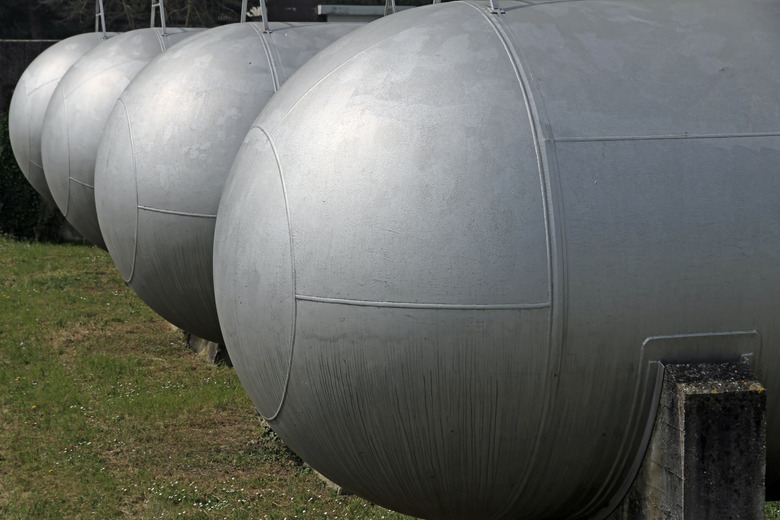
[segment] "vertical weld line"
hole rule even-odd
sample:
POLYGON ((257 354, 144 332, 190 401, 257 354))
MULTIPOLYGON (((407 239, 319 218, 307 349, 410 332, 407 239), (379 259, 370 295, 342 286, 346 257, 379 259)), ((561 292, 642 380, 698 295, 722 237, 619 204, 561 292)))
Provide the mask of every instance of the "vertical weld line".
MULTIPOLYGON (((551 306, 550 337, 554 339, 555 331, 559 327, 559 339, 561 347, 565 344, 566 336, 565 321, 568 309, 565 280, 567 280, 566 243, 563 231, 565 227, 565 208, 561 206, 557 208, 560 218, 555 221, 552 204, 555 199, 554 194, 561 200, 560 183, 555 180, 552 174, 557 171, 557 154, 555 150, 556 141, 549 127, 546 132, 542 127, 542 134, 547 146, 551 149, 551 153, 546 155, 548 167, 545 172, 540 162, 540 169, 546 176, 546 187, 549 194, 544 201, 546 218, 544 224, 549 225, 548 219, 553 223, 547 230, 550 255, 550 272, 554 273, 552 256, 557 252, 551 245, 558 242, 559 254, 558 259, 559 281, 551 277, 551 285, 559 292, 560 304, 551 306), (556 226, 559 232, 557 239, 555 234, 556 226), (556 328, 556 323, 561 324, 556 328)), ((611 495, 610 490, 621 489, 624 478, 616 481, 614 477, 615 473, 624 462, 625 457, 637 427, 632 427, 624 432, 615 458, 605 479, 589 501, 573 517, 578 517, 591 511, 601 503, 607 502, 611 495)), ((563 354, 559 353, 556 379, 550 386, 550 397, 545 403, 546 409, 542 420, 543 428, 548 428, 549 411, 553 395, 557 395, 560 384, 560 366, 563 354)), ((536 115, 536 121, 542 121, 541 114, 548 121, 543 98, 531 99, 531 105, 536 115)), ((529 78, 532 74, 519 67, 519 74, 523 76, 523 88, 532 82, 529 78)), ((522 56, 523 52, 519 45, 510 48, 522 56)), ((500 31, 505 32, 499 20, 495 24, 500 31)), ((534 129, 535 142, 538 143, 538 130, 534 129)), ((552 291, 550 297, 551 304, 554 299, 552 291)), ((511 36, 506 36, 507 40, 512 41, 511 36)), ((497 18, 487 16, 491 21, 497 18)), ((632 417, 636 416, 636 412, 632 412, 632 417)), ((640 385, 638 380, 635 390, 640 385)), ((535 449, 534 457, 538 456, 535 449)), ((628 460, 634 460, 631 455, 628 460)), ((511 29, 506 31, 511 34, 511 29)))
MULTIPOLYGON (((659 410, 665 370, 664 364, 659 361, 647 361, 643 347, 639 368, 636 387, 642 387, 641 396, 647 399, 647 394, 650 393, 650 412, 645 422, 632 429, 634 431, 644 427, 641 438, 639 451, 633 456, 628 458, 631 462, 629 466, 628 477, 610 494, 611 498, 605 501, 605 506, 590 516, 595 520, 603 520, 610 516, 620 505, 640 471, 648 452, 659 410), (651 384, 652 367, 657 363, 657 368, 651 384), (644 375, 642 370, 643 366, 647 367, 644 375)), ((638 407, 637 406, 629 418, 633 423, 638 415, 638 407)), ((633 403, 636 404, 638 398, 635 394, 633 403)))
MULTIPOLYGON (((280 86, 279 80, 275 64, 269 42, 267 40, 269 34, 258 30, 257 24, 251 24, 260 39, 268 62, 269 68, 273 82, 274 91, 277 92, 280 86)), ((267 136, 266 132, 261 129, 266 136, 267 136)), ((275 148, 273 153, 276 153, 275 148)))
POLYGON ((560 267, 556 270, 554 266, 562 261, 562 255, 554 246, 557 239, 555 232, 555 222, 551 200, 554 187, 550 175, 549 169, 545 167, 545 155, 540 142, 538 125, 541 121, 540 114, 546 114, 546 110, 537 106, 529 91, 529 81, 513 46, 513 40, 504 27, 499 16, 486 13, 484 7, 470 2, 464 2, 479 13, 490 25, 504 48, 518 82, 526 109, 533 139, 540 181, 541 197, 544 215, 547 251, 548 286, 550 306, 548 314, 548 345, 546 362, 547 386, 541 415, 528 466, 513 497, 508 502, 502 514, 507 514, 518 497, 528 485, 532 470, 537 462, 542 438, 549 425, 554 398, 558 391, 561 357, 560 348, 552 349, 557 335, 558 342, 562 344, 564 334, 555 335, 562 318, 555 312, 557 308, 555 291, 562 291, 564 287, 563 280, 564 273, 560 267), (557 361, 553 358, 557 352, 557 361))
MULTIPOLYGON (((31 180, 34 169, 33 165, 39 166, 41 175, 43 173, 43 183, 51 195, 51 191, 48 186, 42 164, 43 164, 41 148, 38 146, 39 160, 41 165, 36 164, 32 157, 33 143, 31 132, 31 124, 32 122, 30 117, 25 117, 24 120, 27 127, 27 147, 28 169, 24 176, 31 180)), ((31 92, 28 91, 27 81, 25 79, 25 98, 26 102, 30 107, 30 98, 31 92)), ((42 135, 44 118, 41 117, 39 129, 39 142, 42 135)), ((42 109, 45 117, 46 106, 42 109)), ((56 84, 54 88, 56 89, 56 84)))
POLYGON ((154 28, 155 33, 157 36, 158 42, 160 46, 161 50, 161 52, 165 52, 166 48, 166 43, 163 38, 162 33, 162 29, 158 30, 154 28))
POLYGON ((65 194, 65 201, 63 215, 67 219, 69 208, 70 191, 71 171, 70 142, 70 119, 68 116, 68 104, 64 89, 60 90, 63 102, 63 110, 65 122, 65 141, 67 153, 67 180, 65 194))
MULTIPOLYGON (((628 416, 629 421, 619 445, 618 452, 609 470, 609 475, 614 475, 620 465, 628 470, 627 476, 616 482, 612 482, 607 478, 593 495, 590 501, 578 511, 577 515, 583 515, 601 503, 605 504, 602 508, 596 511, 595 516, 591 514, 595 519, 605 518, 617 508, 639 472, 644 458, 644 454, 649 446, 650 435, 640 437, 639 451, 633 454, 628 452, 630 441, 643 426, 647 427, 649 421, 650 434, 655 421, 649 419, 640 420, 641 415, 642 399, 647 393, 647 379, 642 371, 643 367, 649 364, 641 350, 637 375, 637 380, 634 385, 631 401, 631 409, 628 416)), ((654 398, 651 407, 650 417, 654 418, 659 404, 654 398)), ((660 396, 660 386, 652 391, 653 395, 660 396)), ((663 375, 663 364, 660 371, 663 375)))
POLYGON ((290 351, 284 385, 282 395, 277 409, 273 415, 265 418, 268 421, 274 421, 280 414, 285 404, 290 382, 295 346, 297 326, 297 322, 298 302, 296 298, 297 291, 296 288, 296 271, 295 254, 289 205, 288 195, 282 167, 279 158, 278 152, 270 135, 261 126, 253 126, 264 134, 272 150, 277 166, 283 193, 287 223, 288 235, 290 251, 291 273, 291 280, 292 290, 291 297, 293 301, 290 340, 290 351))
POLYGON ((284 70, 282 65, 283 61, 279 49, 275 44, 273 38, 274 32, 269 33, 264 33, 269 45, 269 52, 271 56, 273 65, 272 73, 274 80, 274 86, 276 92, 287 79, 284 74, 284 70))
POLYGON ((139 220, 140 216, 137 171, 137 167, 135 157, 135 148, 129 114, 126 106, 121 97, 116 102, 122 106, 125 113, 127 129, 130 142, 131 159, 133 170, 133 178, 135 197, 135 227, 133 239, 133 252, 130 272, 129 277, 125 279, 126 283, 130 284, 134 277, 137 255, 139 220))

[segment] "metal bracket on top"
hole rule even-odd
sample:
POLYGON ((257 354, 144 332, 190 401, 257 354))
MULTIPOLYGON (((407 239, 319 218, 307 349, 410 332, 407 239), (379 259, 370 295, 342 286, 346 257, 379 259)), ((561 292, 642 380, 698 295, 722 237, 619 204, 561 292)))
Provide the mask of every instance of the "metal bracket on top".
POLYGON ((506 12, 504 9, 500 8, 499 4, 499 0, 490 0, 490 4, 489 11, 494 14, 505 14, 506 12))
POLYGON ((260 4, 261 8, 263 23, 264 33, 271 33, 270 27, 269 27, 267 10, 266 1, 264 0, 260 0, 260 4))
POLYGON ((152 0, 151 8, 150 27, 155 27, 155 8, 159 8, 161 24, 162 32, 162 36, 167 36, 166 22, 165 19, 164 0, 157 0, 157 4, 154 0, 152 0))
MULTIPOLYGON (((264 33, 272 33, 268 21, 267 8, 265 0, 260 0, 260 6, 264 33)), ((246 18, 248 13, 247 8, 248 0, 242 0, 241 14, 240 21, 242 23, 246 22, 246 18)), ((253 8, 253 12, 251 16, 256 16, 255 8, 253 8)))
POLYGON ((104 39, 107 38, 105 18, 103 0, 96 0, 95 4, 96 8, 95 21, 95 32, 102 32, 104 39))

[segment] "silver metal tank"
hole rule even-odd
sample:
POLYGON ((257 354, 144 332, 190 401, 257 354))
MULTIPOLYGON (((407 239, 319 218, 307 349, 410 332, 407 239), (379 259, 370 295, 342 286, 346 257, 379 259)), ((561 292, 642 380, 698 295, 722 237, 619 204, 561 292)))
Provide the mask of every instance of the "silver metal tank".
POLYGON ((154 59, 132 82, 118 100, 110 116, 96 157, 95 190, 98 219, 108 249, 125 279, 149 306, 175 325, 203 338, 222 343, 214 298, 212 256, 213 232, 222 188, 236 154, 254 119, 279 86, 314 54, 361 24, 300 24, 270 23, 271 33, 264 32, 262 23, 238 23, 204 31, 154 59))
POLYGON ((88 240, 105 249, 95 210, 93 180, 96 154, 106 121, 116 100, 133 77, 153 58, 175 43, 193 34, 194 29, 168 28, 166 37, 161 28, 147 28, 127 32, 103 42, 77 60, 63 77, 51 97, 44 120, 41 141, 44 174, 53 198, 67 220, 88 240))
POLYGON ((465 1, 423 7, 393 15, 353 32, 312 59, 273 97, 248 133, 225 185, 215 229, 214 261, 217 307, 225 341, 243 385, 276 432, 314 468, 351 491, 398 511, 426 518, 601 518, 620 501, 646 447, 662 362, 750 360, 769 392, 767 491, 770 498, 780 493, 780 400, 770 397, 780 390, 780 203, 780 3, 775 1, 677 0, 585 0, 574 2, 501 2, 506 14, 495 13, 484 3, 465 1))
POLYGON ((14 155, 25 177, 41 196, 50 203, 54 205, 54 200, 48 187, 43 170, 41 154, 41 135, 45 112, 55 88, 68 69, 85 53, 115 33, 92 32, 69 37, 53 45, 44 51, 30 63, 18 81, 9 105, 9 137, 14 155))

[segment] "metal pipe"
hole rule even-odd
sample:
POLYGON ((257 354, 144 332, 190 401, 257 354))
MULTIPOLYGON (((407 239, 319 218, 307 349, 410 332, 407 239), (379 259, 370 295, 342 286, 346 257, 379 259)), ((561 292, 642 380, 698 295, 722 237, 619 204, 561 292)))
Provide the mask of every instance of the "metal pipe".
POLYGON ((102 36, 104 39, 108 37, 107 36, 105 18, 103 0, 96 0, 95 28, 95 32, 101 32, 101 26, 102 28, 102 36))
POLYGON ((162 32, 162 36, 168 36, 166 26, 164 4, 164 0, 158 0, 156 4, 153 0, 152 0, 150 22, 150 27, 155 27, 155 7, 159 8, 160 14, 162 32))
POLYGON ((260 0, 262 14, 263 32, 266 33, 272 33, 269 26, 268 19, 267 8, 265 0, 260 0))

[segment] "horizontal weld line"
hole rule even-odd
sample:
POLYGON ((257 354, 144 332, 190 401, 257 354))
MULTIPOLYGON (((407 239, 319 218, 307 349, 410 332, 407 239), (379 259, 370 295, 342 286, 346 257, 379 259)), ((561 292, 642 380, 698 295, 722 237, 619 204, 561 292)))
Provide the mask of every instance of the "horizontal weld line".
POLYGON ((590 142, 613 141, 653 140, 697 139, 747 138, 768 137, 780 137, 780 132, 761 132, 758 133, 720 134, 682 134, 660 135, 619 136, 572 137, 552 138, 551 141, 556 142, 590 142))
POLYGON ((68 177, 71 181, 88 188, 94 190, 94 186, 91 185, 79 180, 72 177, 68 177))
POLYGON ((335 298, 321 297, 296 294, 295 300, 322 303, 369 307, 394 308, 423 309, 441 309, 464 310, 504 310, 541 309, 550 307, 550 303, 546 302, 519 304, 455 304, 433 303, 388 302, 359 300, 335 298))
MULTIPOLYGON (((27 93, 28 97, 29 96, 38 90, 57 81, 62 78, 54 78, 36 87, 27 93)), ((5 40, 0 40, 0 41, 4 41, 5 40)), ((29 41, 31 40, 26 40, 29 41)))
POLYGON ((168 214, 172 214, 176 215, 185 216, 207 218, 215 218, 218 216, 216 214, 212 214, 198 213, 178 211, 172 210, 168 210, 156 208, 140 205, 138 205, 138 209, 154 212, 168 214))

